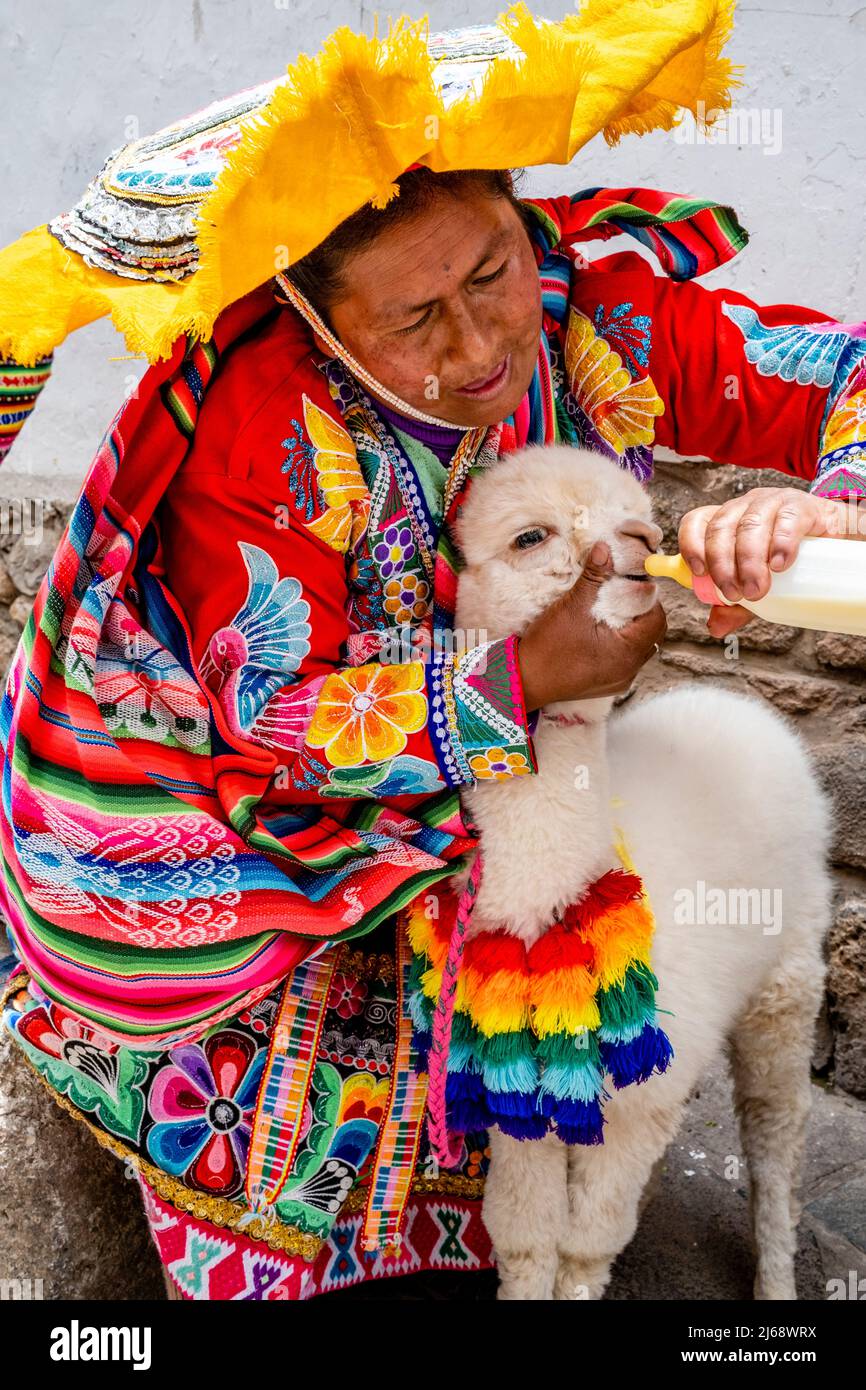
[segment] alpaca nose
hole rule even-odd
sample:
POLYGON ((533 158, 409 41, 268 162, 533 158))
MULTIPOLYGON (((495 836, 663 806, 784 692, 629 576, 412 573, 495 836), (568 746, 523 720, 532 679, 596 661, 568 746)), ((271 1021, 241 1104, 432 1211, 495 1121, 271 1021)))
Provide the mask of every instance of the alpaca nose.
POLYGON ((628 518, 617 527, 617 536, 623 539, 632 539, 643 542, 649 551, 654 552, 660 544, 663 536, 661 528, 652 522, 637 518, 628 518))

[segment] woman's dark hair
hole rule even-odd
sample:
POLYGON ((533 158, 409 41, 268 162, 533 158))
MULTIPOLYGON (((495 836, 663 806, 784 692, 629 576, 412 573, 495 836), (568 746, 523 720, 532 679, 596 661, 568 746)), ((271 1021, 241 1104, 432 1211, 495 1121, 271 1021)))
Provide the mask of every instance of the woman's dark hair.
POLYGON ((285 275, 305 296, 328 323, 330 307, 344 295, 347 289, 345 274, 347 262, 351 254, 369 246, 381 233, 431 206, 443 193, 457 200, 476 189, 491 198, 506 198, 514 207, 528 232, 533 223, 532 215, 517 197, 516 184, 525 171, 472 169, 438 173, 422 167, 404 172, 396 181, 401 191, 381 209, 375 209, 368 203, 342 222, 316 247, 286 270, 285 275))

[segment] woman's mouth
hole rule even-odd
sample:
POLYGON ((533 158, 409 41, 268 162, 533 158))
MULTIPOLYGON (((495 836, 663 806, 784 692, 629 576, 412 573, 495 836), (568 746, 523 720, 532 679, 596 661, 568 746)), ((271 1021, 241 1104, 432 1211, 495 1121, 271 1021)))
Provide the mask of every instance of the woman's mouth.
POLYGON ((509 353, 500 363, 491 375, 485 379, 456 389, 458 393, 475 399, 486 399, 496 394, 506 383, 510 375, 511 363, 511 354, 509 353))

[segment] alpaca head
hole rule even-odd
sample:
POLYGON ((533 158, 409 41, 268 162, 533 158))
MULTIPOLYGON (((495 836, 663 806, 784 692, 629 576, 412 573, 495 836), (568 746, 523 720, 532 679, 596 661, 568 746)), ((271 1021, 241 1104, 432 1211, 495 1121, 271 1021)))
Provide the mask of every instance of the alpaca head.
POLYGON ((615 573, 600 589, 593 614, 616 628, 650 609, 656 601, 656 586, 644 572, 644 559, 660 545, 662 530, 652 522, 651 500, 637 479, 604 456, 585 449, 562 446, 531 446, 514 453, 473 478, 469 495, 456 524, 457 537, 466 566, 460 573, 455 623, 459 629, 478 631, 478 640, 490 640, 523 631, 534 618, 577 581, 596 540, 609 544, 615 573))

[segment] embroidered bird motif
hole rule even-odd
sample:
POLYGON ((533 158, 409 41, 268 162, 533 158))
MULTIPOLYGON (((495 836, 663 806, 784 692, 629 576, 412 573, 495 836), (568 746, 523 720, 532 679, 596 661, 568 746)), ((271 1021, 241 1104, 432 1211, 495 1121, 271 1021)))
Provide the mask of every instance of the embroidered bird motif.
POLYGON ((274 709, 264 712, 275 695, 292 680, 310 649, 309 603, 302 597, 302 586, 295 577, 279 577, 274 560, 265 550, 245 542, 238 542, 250 582, 246 600, 229 624, 217 630, 210 639, 200 666, 201 676, 217 692, 233 732, 245 734, 255 733, 259 724, 267 742, 273 742, 281 724, 306 726, 315 704, 315 695, 307 684, 295 700, 283 699, 282 717, 274 709))

